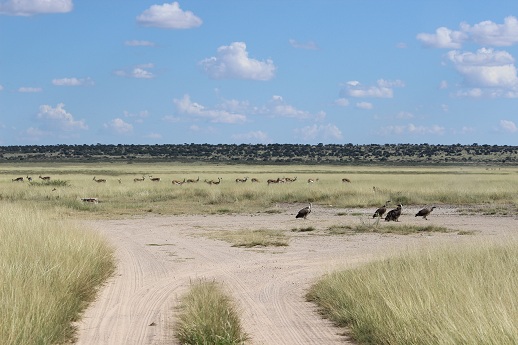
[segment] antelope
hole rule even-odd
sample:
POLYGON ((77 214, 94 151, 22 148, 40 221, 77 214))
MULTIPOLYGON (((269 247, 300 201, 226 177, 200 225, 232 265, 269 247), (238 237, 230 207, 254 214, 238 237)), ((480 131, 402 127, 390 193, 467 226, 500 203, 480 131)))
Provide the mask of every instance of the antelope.
POLYGON ((295 182, 297 179, 297 177, 293 178, 285 178, 285 182, 292 183, 290 182, 295 182))
POLYGON ((218 177, 218 181, 216 182, 217 181, 212 181, 212 185, 213 184, 219 185, 222 179, 218 177))
POLYGON ((173 180, 172 179, 172 184, 177 185, 181 185, 185 183, 186 183, 185 177, 183 181, 173 180))
POLYGON ((243 178, 245 179, 236 178, 236 183, 245 183, 248 179, 248 177, 243 178))
POLYGON ((343 178, 342 181, 344 183, 350 183, 351 181, 347 178, 343 178))
POLYGON ((23 177, 20 177, 12 179, 12 182, 23 182, 24 180, 24 178, 23 177))
POLYGON ((157 177, 154 178, 150 175, 149 177, 151 181, 156 182, 160 182, 161 180, 161 178, 157 177))
POLYGON ((27 175, 26 177, 29 182, 32 182, 32 177, 31 177, 27 175))
POLYGON ((313 179, 309 178, 307 181, 308 185, 310 183, 314 183, 315 181, 313 179))
POLYGON ((120 178, 118 180, 119 184, 123 183, 122 182, 120 178))
POLYGON ((252 178, 251 181, 252 183, 256 183, 261 182, 256 178, 252 178))
POLYGON ((143 178, 134 178, 134 182, 141 182, 145 180, 145 176, 141 177, 143 178))
POLYGON ((39 178, 45 181, 49 181, 51 178, 50 176, 43 176, 43 178, 40 174, 39 177, 39 178))
POLYGON ((93 182, 94 181, 98 183, 105 183, 106 181, 106 179, 96 179, 95 175, 93 178, 93 182))
POLYGON ((277 180, 272 179, 268 179, 267 182, 269 186, 271 183, 278 183, 280 182, 280 178, 275 179, 277 180))
POLYGON ((190 183, 197 183, 199 180, 199 175, 197 179, 198 180, 191 179, 189 179, 185 182, 190 183))

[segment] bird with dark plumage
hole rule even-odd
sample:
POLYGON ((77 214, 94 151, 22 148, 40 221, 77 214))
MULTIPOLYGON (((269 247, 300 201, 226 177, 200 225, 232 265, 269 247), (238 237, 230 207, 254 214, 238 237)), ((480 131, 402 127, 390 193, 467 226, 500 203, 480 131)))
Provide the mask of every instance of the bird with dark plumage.
POLYGON ((415 217, 421 216, 425 219, 427 220, 427 216, 437 207, 434 206, 430 208, 425 208, 421 209, 418 213, 416 213, 415 217))
POLYGON ((376 210, 372 218, 380 217, 381 219, 385 213, 387 209, 388 204, 392 201, 388 200, 384 205, 376 210))
POLYGON ((300 210, 296 216, 296 218, 302 218, 306 219, 306 218, 311 212, 312 203, 309 203, 309 206, 306 207, 300 210))
POLYGON ((398 220, 401 214, 402 210, 402 204, 398 204, 396 209, 393 209, 388 212, 386 218, 385 216, 385 221, 394 221, 398 222, 400 220, 398 220))

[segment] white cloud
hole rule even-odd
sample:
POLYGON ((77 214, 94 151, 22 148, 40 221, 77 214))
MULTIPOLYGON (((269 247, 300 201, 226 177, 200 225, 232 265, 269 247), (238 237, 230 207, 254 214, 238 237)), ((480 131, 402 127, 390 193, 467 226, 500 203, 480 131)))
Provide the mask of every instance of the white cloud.
POLYGON ((4 88, 1 84, 0 86, 0 91, 3 91, 4 89, 4 88))
POLYGON ((388 81, 380 78, 374 86, 364 86, 358 81, 348 81, 345 85, 341 92, 341 94, 352 97, 359 98, 393 98, 393 87, 404 87, 404 82, 400 81, 402 80, 388 81))
POLYGON ((124 43, 127 46, 146 46, 151 47, 155 46, 155 43, 150 41, 142 40, 129 40, 124 43))
POLYGON ((133 125, 130 124, 126 122, 120 118, 116 118, 107 123, 105 123, 104 126, 105 129, 108 129, 118 134, 128 134, 133 132, 133 125))
POLYGON ((349 104, 349 100, 346 98, 342 98, 344 97, 337 99, 334 103, 339 106, 344 107, 348 106, 349 104))
POLYGON ((303 119, 310 119, 320 120, 325 118, 326 114, 322 111, 316 114, 313 114, 307 111, 297 109, 297 108, 285 102, 282 97, 278 95, 274 95, 270 101, 265 108, 261 111, 263 114, 277 116, 294 118, 303 119))
POLYGON ((72 11, 73 7, 72 0, 7 0, 0 3, 0 14, 3 14, 19 16, 28 16, 40 14, 57 13, 66 13, 72 11))
POLYGON ((140 79, 151 79, 155 77, 153 73, 148 70, 155 67, 154 66, 153 64, 149 63, 150 64, 145 64, 139 65, 129 69, 121 70, 117 70, 114 72, 116 76, 125 77, 140 79))
POLYGON ((153 5, 137 17, 138 24, 149 27, 156 27, 170 29, 188 29, 198 27, 202 25, 202 20, 190 11, 183 11, 180 7, 178 2, 172 2, 171 4, 165 3, 162 5, 153 5))
POLYGON ((343 137, 341 130, 336 126, 332 124, 320 125, 315 124, 297 129, 294 130, 296 135, 304 140, 309 141, 318 139, 333 140, 341 140, 343 137))
POLYGON ((500 120, 500 128, 505 131, 511 133, 513 133, 518 132, 518 128, 514 122, 513 121, 505 120, 500 120))
POLYGON ((18 90, 18 92, 25 93, 38 93, 43 91, 44 90, 40 87, 20 87, 18 90))
POLYGON ((446 80, 442 80, 439 85, 439 89, 447 89, 448 87, 448 82, 446 80))
POLYGON ((409 119, 414 118, 414 115, 412 113, 401 111, 396 116, 397 119, 409 119))
POLYGON ((232 139, 240 141, 244 143, 270 143, 272 142, 267 133, 264 132, 259 130, 260 131, 251 131, 251 132, 232 135, 232 139))
POLYGON ((84 120, 75 120, 72 114, 71 114, 65 110, 65 106, 63 103, 59 103, 55 108, 49 105, 41 105, 37 117, 40 120, 44 121, 46 126, 52 128, 56 128, 62 130, 69 131, 79 129, 84 130, 89 129, 84 120))
POLYGON ((89 78, 83 79, 72 77, 74 78, 68 78, 54 79, 52 80, 52 84, 58 86, 77 86, 92 85, 95 83, 89 78))
POLYGON ((417 38, 424 46, 437 48, 460 49, 463 43, 468 42, 473 42, 485 46, 509 46, 518 43, 518 19, 513 16, 505 17, 503 24, 498 24, 491 21, 483 21, 472 26, 466 23, 460 23, 460 30, 456 31, 445 27, 439 27, 434 34, 422 33, 418 34, 417 38))
POLYGON ((317 44, 316 43, 312 41, 304 42, 299 42, 293 39, 290 39, 289 42, 291 46, 298 49, 313 50, 317 50, 318 48, 317 44))
POLYGON ((241 114, 235 113, 230 112, 226 110, 211 109, 207 109, 202 105, 191 101, 190 96, 185 94, 182 99, 174 99, 174 103, 176 106, 179 113, 191 115, 209 119, 211 122, 218 123, 242 123, 246 121, 246 116, 241 114))
POLYGON ((454 31, 449 29, 445 27, 440 27, 436 30, 435 34, 421 33, 417 35, 417 39, 422 42, 424 46, 436 48, 444 48, 457 49, 461 48, 462 44, 467 38, 466 33, 459 31, 454 31))
POLYGON ((276 68, 272 60, 260 61, 255 59, 249 58, 245 42, 234 42, 227 46, 220 46, 217 51, 217 56, 207 58, 199 62, 199 64, 211 79, 237 79, 260 80, 264 81, 272 79, 274 76, 276 68))
POLYGON ((357 102, 356 105, 357 108, 366 110, 370 110, 374 108, 373 104, 369 102, 357 102))
POLYGON ((436 125, 428 126, 417 126, 411 123, 407 125, 393 125, 387 126, 381 129, 382 134, 389 135, 393 135, 391 134, 398 135, 406 134, 423 135, 425 134, 442 135, 445 133, 445 128, 441 126, 436 125))

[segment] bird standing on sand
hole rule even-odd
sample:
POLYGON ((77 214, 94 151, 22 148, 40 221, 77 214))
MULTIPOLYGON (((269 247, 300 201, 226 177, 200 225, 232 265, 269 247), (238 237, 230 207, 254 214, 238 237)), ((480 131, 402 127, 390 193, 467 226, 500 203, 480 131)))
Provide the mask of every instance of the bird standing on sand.
POLYGON ((296 218, 302 218, 306 219, 306 218, 311 212, 312 203, 309 203, 309 206, 306 207, 300 210, 296 216, 296 218))
POLYGON ((398 222, 400 220, 398 220, 401 214, 402 210, 402 204, 398 204, 396 209, 393 209, 388 212, 386 218, 385 216, 385 221, 394 221, 398 222))
POLYGON ((392 201, 388 200, 384 205, 376 210, 372 218, 376 218, 377 217, 382 218, 385 213, 387 209, 388 204, 392 201))
POLYGON ((421 216, 426 220, 427 220, 427 216, 437 207, 434 206, 430 208, 424 208, 419 211, 415 216, 416 217, 421 216))

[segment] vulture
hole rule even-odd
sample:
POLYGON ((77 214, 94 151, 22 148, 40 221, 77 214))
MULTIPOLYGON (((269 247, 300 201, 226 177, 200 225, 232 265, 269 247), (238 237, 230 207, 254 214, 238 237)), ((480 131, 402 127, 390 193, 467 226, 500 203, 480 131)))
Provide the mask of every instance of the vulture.
POLYGON ((385 216, 385 221, 400 221, 398 220, 401 214, 402 210, 402 204, 398 204, 396 209, 393 209, 388 212, 386 218, 385 216))
POLYGON ((376 210, 372 218, 380 217, 381 219, 385 213, 387 209, 388 203, 390 203, 390 200, 388 200, 384 205, 376 210))
POLYGON ((437 207, 434 206, 430 208, 424 208, 419 211, 415 216, 416 217, 421 216, 425 219, 427 220, 427 216, 437 207))
POLYGON ((311 213, 311 209, 312 205, 311 203, 308 204, 310 205, 300 210, 296 216, 296 218, 302 218, 306 219, 307 216, 311 213))

